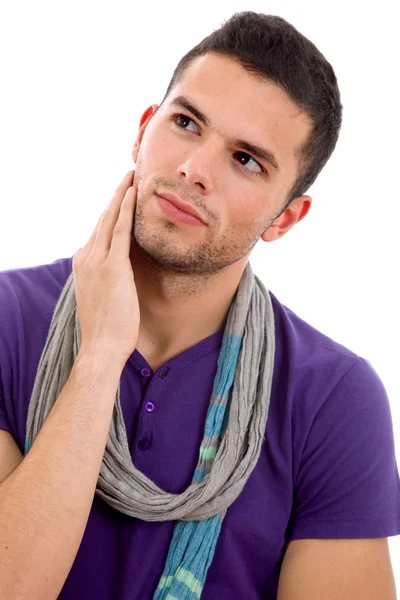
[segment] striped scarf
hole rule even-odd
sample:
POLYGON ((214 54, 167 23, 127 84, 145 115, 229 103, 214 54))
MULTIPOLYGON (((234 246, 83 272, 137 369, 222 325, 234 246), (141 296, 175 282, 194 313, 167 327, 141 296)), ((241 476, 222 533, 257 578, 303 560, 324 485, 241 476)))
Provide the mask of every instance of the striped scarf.
MULTIPOLYGON (((152 600, 196 600, 200 599, 227 509, 239 495, 257 463, 264 438, 270 400, 275 350, 275 334, 273 310, 269 293, 247 263, 229 309, 210 404, 208 409, 198 462, 191 485, 181 494, 167 493, 133 466, 120 401, 120 385, 118 387, 110 429, 95 493, 113 508, 129 516, 148 521, 176 521, 163 573, 152 600)), ((76 306, 73 272, 65 285, 55 308, 46 342, 40 359, 28 410, 26 432, 25 455, 30 448, 68 378, 80 346, 80 330, 76 306)))

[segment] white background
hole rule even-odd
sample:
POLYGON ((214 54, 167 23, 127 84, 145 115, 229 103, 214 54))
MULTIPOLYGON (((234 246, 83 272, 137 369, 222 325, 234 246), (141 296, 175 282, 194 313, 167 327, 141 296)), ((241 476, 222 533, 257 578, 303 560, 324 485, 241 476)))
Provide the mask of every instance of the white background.
MULTIPOLYGON (((400 458, 399 361, 398 341, 400 336, 398 269, 399 256, 399 149, 398 40, 397 2, 385 0, 376 5, 362 2, 280 1, 179 2, 89 1, 3 1, 0 7, 1 94, 0 99, 0 270, 47 263, 73 254, 84 244, 124 173, 133 167, 130 155, 142 113, 151 103, 160 103, 176 63, 185 53, 236 11, 253 10, 282 16, 313 41, 331 63, 338 78, 344 109, 342 132, 334 154, 309 192, 314 203, 308 216, 280 240, 272 244, 258 243, 250 259, 254 271, 281 301, 315 327, 369 360, 383 381, 390 397, 398 463, 400 458)), ((396 585, 400 589, 400 537, 389 538, 396 585)))

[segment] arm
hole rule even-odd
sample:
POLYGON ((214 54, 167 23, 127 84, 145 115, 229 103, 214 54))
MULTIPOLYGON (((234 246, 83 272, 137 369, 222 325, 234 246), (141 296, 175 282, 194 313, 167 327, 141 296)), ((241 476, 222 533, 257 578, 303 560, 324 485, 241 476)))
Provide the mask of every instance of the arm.
POLYGON ((16 469, 23 459, 23 456, 11 433, 6 430, 0 429, 0 484, 16 469))
POLYGON ((77 358, 70 376, 25 459, 0 486, 0 597, 4 600, 17 600, 30 597, 40 600, 54 600, 58 595, 71 568, 83 536, 92 503, 109 430, 120 373, 120 368, 105 357, 93 357, 88 355, 77 358))
POLYGON ((279 582, 277 600, 396 600, 396 592, 388 545, 387 538, 376 538, 374 539, 307 539, 295 540, 289 543, 282 565, 279 582))
POLYGON ((63 586, 79 548, 90 512, 110 427, 118 384, 124 365, 137 344, 140 319, 138 300, 129 255, 136 194, 132 185, 132 171, 124 178, 108 208, 103 214, 86 246, 75 255, 73 261, 76 300, 81 331, 81 345, 69 377, 26 456, 15 469, 16 453, 8 445, 4 456, 0 456, 0 473, 4 475, 0 488, 0 600, 23 600, 28 597, 37 600, 55 600, 63 586))

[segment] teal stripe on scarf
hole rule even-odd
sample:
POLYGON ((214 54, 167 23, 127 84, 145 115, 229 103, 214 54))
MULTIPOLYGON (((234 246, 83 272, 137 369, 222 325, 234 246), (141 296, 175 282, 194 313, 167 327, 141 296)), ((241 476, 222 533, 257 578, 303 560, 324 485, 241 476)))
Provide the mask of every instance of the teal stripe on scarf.
POLYGON ((166 600, 169 594, 176 597, 180 600, 200 599, 209 566, 212 562, 224 515, 217 515, 202 521, 176 521, 164 572, 154 596, 153 600, 166 600), (185 576, 182 578, 182 569, 185 576))
POLYGON ((221 425, 223 420, 226 408, 226 402, 222 403, 217 403, 213 402, 209 409, 209 413, 206 421, 205 430, 205 435, 212 438, 213 431, 221 429, 221 425))
POLYGON ((199 482, 203 481, 204 477, 209 473, 209 469, 201 469, 197 468, 195 471, 193 479, 193 481, 198 482, 199 482))
MULTIPOLYGON (((226 511, 217 515, 201 521, 176 521, 163 574, 154 595, 152 600, 200 600, 208 569, 212 561, 226 511)), ((218 449, 216 443, 220 440, 228 421, 228 407, 229 393, 234 381, 236 366, 242 342, 242 336, 224 334, 213 391, 218 400, 210 404, 207 414, 204 435, 208 438, 199 451, 199 461, 193 477, 193 481, 200 481, 208 474, 218 449)))

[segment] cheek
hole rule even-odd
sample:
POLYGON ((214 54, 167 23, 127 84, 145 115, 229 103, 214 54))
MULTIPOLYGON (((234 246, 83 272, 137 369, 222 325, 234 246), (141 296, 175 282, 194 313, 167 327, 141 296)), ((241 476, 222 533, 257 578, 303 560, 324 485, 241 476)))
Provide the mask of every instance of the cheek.
POLYGON ((236 223, 239 230, 257 231, 261 229, 268 219, 268 215, 266 211, 266 203, 264 198, 257 198, 254 193, 250 194, 243 193, 237 197, 237 199, 233 206, 230 216, 231 222, 236 223))
POLYGON ((145 131, 140 148, 141 159, 145 161, 146 166, 151 165, 157 169, 158 165, 163 166, 167 161, 169 164, 173 163, 173 159, 177 152, 176 145, 171 144, 171 138, 161 128, 153 127, 150 131, 145 131))

